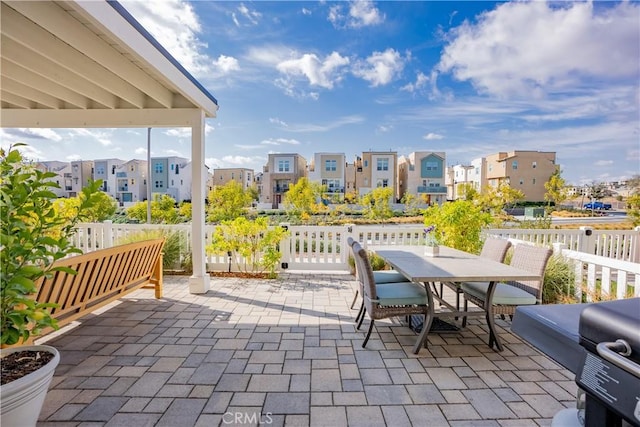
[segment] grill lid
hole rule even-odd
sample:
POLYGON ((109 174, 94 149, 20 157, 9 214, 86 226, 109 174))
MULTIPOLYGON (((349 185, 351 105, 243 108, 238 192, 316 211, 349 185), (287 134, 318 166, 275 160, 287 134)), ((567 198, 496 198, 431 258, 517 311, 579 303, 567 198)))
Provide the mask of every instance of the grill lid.
POLYGON ((581 313, 579 326, 580 344, 592 353, 597 353, 596 348, 599 343, 608 342, 614 342, 619 339, 625 340, 631 348, 630 359, 640 363, 640 298, 627 299, 590 304, 581 313))

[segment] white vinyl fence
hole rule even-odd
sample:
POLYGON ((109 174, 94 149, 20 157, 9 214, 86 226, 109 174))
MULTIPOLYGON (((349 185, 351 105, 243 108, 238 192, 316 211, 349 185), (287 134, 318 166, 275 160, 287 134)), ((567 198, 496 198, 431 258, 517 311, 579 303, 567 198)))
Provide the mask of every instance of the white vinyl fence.
MULTIPOLYGON (((514 229, 488 229, 483 234, 539 245, 552 246, 566 258, 574 262, 577 273, 575 291, 578 297, 585 282, 589 300, 596 290, 619 298, 625 295, 640 296, 640 226, 633 230, 614 231, 608 230, 594 230, 589 227, 583 227, 578 230, 514 229)), ((354 225, 332 226, 292 226, 288 224, 280 224, 289 230, 290 236, 281 243, 281 268, 292 270, 323 271, 349 271, 347 238, 351 236, 365 247, 380 245, 402 245, 423 244, 424 238, 423 225, 354 225)), ((151 230, 160 230, 180 233, 180 258, 185 260, 191 253, 191 228, 189 224, 172 225, 116 224, 108 222, 102 223, 87 223, 79 225, 74 243, 85 252, 125 243, 130 239, 138 239, 151 230)), ((207 266, 209 271, 227 271, 230 267, 229 257, 225 254, 219 255, 207 254, 207 266)), ((216 226, 208 225, 205 230, 205 247, 209 245, 216 226)))

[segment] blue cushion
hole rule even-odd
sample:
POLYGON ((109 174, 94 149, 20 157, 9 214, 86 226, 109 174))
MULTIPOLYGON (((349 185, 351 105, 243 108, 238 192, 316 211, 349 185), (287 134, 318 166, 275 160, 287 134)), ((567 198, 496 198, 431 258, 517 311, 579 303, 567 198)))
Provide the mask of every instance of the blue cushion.
POLYGON ((425 286, 414 283, 404 281, 406 282, 399 282, 386 284, 376 285, 376 291, 378 299, 374 301, 383 306, 416 305, 427 305, 427 296, 425 286))
POLYGON ((381 271, 374 271, 373 273, 374 279, 376 284, 391 283, 404 282, 408 281, 406 277, 400 273, 394 270, 383 270, 381 271))
MULTIPOLYGON (((514 286, 503 283, 498 283, 493 298, 493 304, 498 305, 535 305, 537 302, 536 297, 524 290, 514 286)), ((486 295, 489 284, 488 282, 466 282, 461 284, 463 291, 482 300, 486 300, 486 295)))

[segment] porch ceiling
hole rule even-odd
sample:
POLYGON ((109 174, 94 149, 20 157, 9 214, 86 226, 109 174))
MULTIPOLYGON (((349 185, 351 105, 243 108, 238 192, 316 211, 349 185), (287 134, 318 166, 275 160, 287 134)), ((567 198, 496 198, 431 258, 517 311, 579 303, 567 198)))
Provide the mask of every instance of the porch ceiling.
POLYGON ((217 100, 150 36, 119 3, 103 1, 1 1, 0 123, 1 127, 126 127, 191 126, 203 117, 216 117, 217 100))

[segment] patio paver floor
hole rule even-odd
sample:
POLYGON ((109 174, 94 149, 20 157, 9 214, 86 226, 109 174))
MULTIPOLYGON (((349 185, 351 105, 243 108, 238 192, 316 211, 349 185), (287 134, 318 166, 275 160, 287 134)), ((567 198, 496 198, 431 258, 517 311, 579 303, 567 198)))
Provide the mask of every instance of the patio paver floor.
POLYGON ((574 406, 576 390, 574 375, 509 333, 509 321, 496 320, 506 350, 500 354, 488 348, 485 321, 472 317, 465 331, 429 335, 429 347, 416 356, 411 351, 417 335, 397 320, 378 321, 366 350, 361 347, 369 319, 358 332, 354 326, 357 311, 349 308, 357 285, 352 275, 332 273, 285 273, 275 280, 212 278, 210 292, 197 296, 188 292, 188 277, 165 276, 164 299, 154 300, 152 290, 140 290, 111 305, 109 309, 82 318, 80 325, 46 340, 60 351, 61 359, 39 420, 38 426, 190 426, 241 425, 344 426, 401 426, 550 425, 552 415, 562 408, 574 406))

